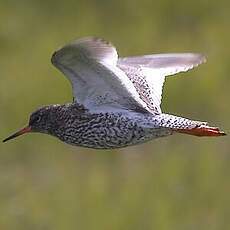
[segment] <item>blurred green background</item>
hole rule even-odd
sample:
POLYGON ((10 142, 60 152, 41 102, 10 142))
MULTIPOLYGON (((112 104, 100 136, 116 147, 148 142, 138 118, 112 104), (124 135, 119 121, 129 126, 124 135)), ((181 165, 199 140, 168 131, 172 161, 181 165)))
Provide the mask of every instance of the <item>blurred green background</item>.
MULTIPOLYGON (((198 138, 180 134, 156 140, 142 145, 111 151, 100 151, 69 146, 50 136, 38 134, 30 134, 4 144, 0 142, 0 229, 36 230, 89 229, 132 230, 147 229, 192 229, 201 230, 230 229, 230 145, 229 136, 221 138, 198 138)), ((229 134, 230 64, 230 26, 230 2, 226 0, 213 1, 209 0, 177 1, 163 0, 159 1, 137 0, 95 1, 77 0, 56 1, 52 0, 0 0, 0 135, 2 139, 26 124, 30 112, 43 105, 68 102, 72 100, 71 87, 67 80, 50 64, 50 58, 53 51, 73 39, 91 35, 102 37, 114 43, 122 56, 126 56, 166 52, 200 52, 207 55, 209 61, 195 70, 168 79, 165 85, 162 107, 163 111, 199 120, 208 120, 211 124, 222 127, 229 134)))

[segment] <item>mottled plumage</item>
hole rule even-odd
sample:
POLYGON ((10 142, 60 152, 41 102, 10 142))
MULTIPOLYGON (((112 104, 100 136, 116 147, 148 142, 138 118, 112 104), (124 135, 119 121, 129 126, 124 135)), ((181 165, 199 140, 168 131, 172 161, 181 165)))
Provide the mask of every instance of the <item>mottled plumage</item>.
POLYGON ((188 53, 180 54, 167 54, 149 55, 133 57, 119 58, 114 46, 107 42, 101 39, 89 37, 75 41, 63 47, 53 54, 52 59, 52 63, 65 74, 72 84, 74 99, 73 103, 62 105, 52 105, 43 107, 31 114, 29 125, 25 128, 10 136, 5 141, 27 132, 39 132, 52 135, 69 144, 92 148, 117 148, 137 144, 159 137, 167 136, 177 132, 190 134, 200 136, 215 136, 226 135, 217 128, 209 127, 206 122, 194 121, 184 118, 162 113, 160 108, 162 89, 164 82, 166 76, 191 69, 205 61, 204 55, 188 53))

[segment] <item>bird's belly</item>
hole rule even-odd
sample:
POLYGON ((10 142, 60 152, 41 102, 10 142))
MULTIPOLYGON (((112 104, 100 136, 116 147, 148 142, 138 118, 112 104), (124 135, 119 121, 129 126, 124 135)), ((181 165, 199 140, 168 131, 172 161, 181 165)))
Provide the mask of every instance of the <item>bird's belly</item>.
POLYGON ((59 139, 69 144, 73 145, 99 149, 106 149, 119 148, 132 145, 139 144, 158 137, 165 136, 171 134, 168 130, 160 128, 147 128, 142 127, 138 121, 134 119, 130 119, 129 117, 112 117, 111 116, 98 120, 93 119, 85 125, 79 125, 75 127, 71 127, 65 130, 65 135, 59 136, 59 139))
POLYGON ((120 129, 116 127, 107 128, 103 127, 93 130, 84 132, 83 131, 81 135, 71 135, 67 137, 64 141, 70 144, 80 146, 92 148, 105 149, 119 148, 144 142, 154 137, 147 135, 141 130, 120 129))

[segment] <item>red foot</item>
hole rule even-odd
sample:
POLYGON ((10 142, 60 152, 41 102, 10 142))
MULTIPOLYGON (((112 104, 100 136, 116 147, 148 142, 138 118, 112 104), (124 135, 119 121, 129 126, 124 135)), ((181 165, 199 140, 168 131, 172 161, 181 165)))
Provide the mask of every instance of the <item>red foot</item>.
POLYGON ((226 135, 225 133, 219 130, 219 128, 206 126, 201 126, 196 128, 190 129, 179 129, 175 130, 176 132, 183 133, 191 135, 200 136, 222 136, 226 135))

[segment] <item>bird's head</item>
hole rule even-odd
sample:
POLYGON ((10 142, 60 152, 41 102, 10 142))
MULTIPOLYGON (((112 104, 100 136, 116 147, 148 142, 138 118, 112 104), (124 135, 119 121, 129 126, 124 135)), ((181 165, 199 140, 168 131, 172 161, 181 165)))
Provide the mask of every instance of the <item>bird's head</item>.
POLYGON ((9 140, 17 137, 21 135, 26 133, 33 132, 48 133, 50 128, 52 117, 52 111, 53 111, 55 106, 54 105, 52 106, 45 106, 35 111, 30 115, 29 124, 25 127, 13 134, 7 138, 2 141, 5 142, 9 140))

